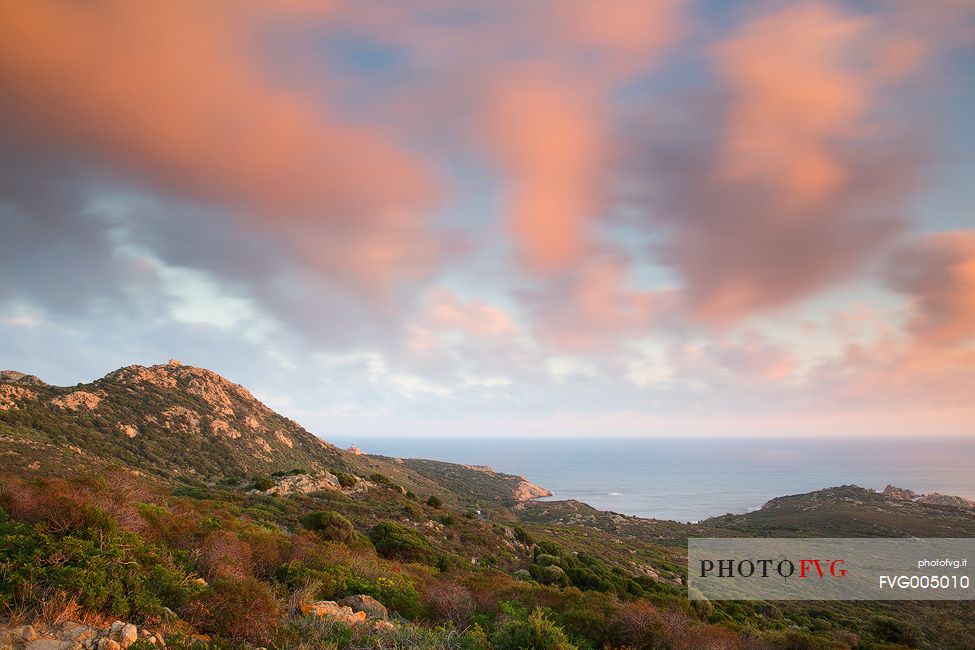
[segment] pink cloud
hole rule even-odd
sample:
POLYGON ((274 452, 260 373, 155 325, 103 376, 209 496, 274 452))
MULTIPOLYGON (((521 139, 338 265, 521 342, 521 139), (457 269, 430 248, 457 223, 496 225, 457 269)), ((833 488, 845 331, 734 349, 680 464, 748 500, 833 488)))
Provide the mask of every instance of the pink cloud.
POLYGON ((523 78, 506 78, 494 85, 484 121, 485 135, 497 150, 507 182, 505 200, 508 206, 507 225, 518 246, 524 265, 534 272, 550 273, 568 268, 590 253, 592 233, 589 223, 597 209, 595 193, 601 168, 606 164, 606 143, 602 128, 604 117, 598 104, 570 85, 553 83, 548 78, 529 75, 523 78))
POLYGON ((942 346, 963 343, 975 335, 975 231, 954 231, 928 235, 907 246, 892 258, 886 275, 889 286, 910 298, 912 314, 907 325, 909 330, 921 344, 942 346))
POLYGON ((538 290, 523 292, 522 296, 535 326, 536 336, 543 345, 557 350, 579 353, 590 353, 616 347, 622 342, 649 332, 658 307, 666 309, 674 300, 667 292, 649 292, 630 288, 629 265, 620 257, 603 254, 576 265, 573 270, 538 290))
POLYGON ((650 186, 646 227, 655 229, 661 261, 676 270, 684 283, 687 309, 693 320, 724 325, 793 303, 852 278, 891 244, 905 222, 909 198, 918 185, 922 149, 912 124, 881 117, 880 110, 899 79, 877 67, 879 58, 904 40, 886 13, 857 14, 830 2, 808 2, 772 7, 748 17, 737 29, 709 50, 720 84, 719 90, 677 110, 681 115, 647 124, 650 143, 637 164, 650 186))
POLYGON ((855 136, 868 102, 872 83, 851 58, 864 41, 869 24, 866 19, 849 16, 828 4, 806 2, 748 21, 736 34, 714 47, 713 58, 732 95, 720 148, 718 173, 722 179, 733 183, 756 179, 773 187, 780 194, 778 202, 788 207, 806 205, 833 193, 848 179, 844 164, 829 149, 830 139, 855 136))

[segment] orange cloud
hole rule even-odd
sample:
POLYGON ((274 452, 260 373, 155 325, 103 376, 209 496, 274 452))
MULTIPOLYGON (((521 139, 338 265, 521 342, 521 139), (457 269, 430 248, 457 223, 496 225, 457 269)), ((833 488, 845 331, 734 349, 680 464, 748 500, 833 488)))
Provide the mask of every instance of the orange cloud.
MULTIPOLYGON (((384 239, 381 251, 372 245, 361 262, 352 261, 355 271, 378 282, 386 281, 409 262, 409 239, 425 237, 423 216, 437 196, 436 182, 422 164, 374 126, 367 128, 343 120, 314 97, 329 89, 310 86, 308 94, 299 94, 273 82, 271 71, 260 57, 267 31, 329 20, 329 5, 309 2, 198 2, 134 3, 111 0, 95 4, 42 1, 29 3, 5 2, 0 7, 0 82, 5 90, 0 115, 36 141, 97 160, 105 166, 191 198, 240 207, 284 240, 292 230, 301 233, 293 242, 299 244, 317 222, 328 224, 329 236, 355 248, 368 242, 368 233, 391 229, 397 237, 384 239)), ((316 266, 328 266, 322 251, 296 244, 295 251, 316 266)))
POLYGON ((888 281, 892 288, 910 297, 913 313, 908 323, 909 330, 921 344, 941 346, 963 343, 975 336, 975 231, 954 231, 929 235, 902 250, 893 258, 887 273, 888 281))
POLYGON ((555 84, 543 78, 529 77, 522 79, 508 79, 495 87, 487 113, 485 129, 488 137, 498 151, 509 184, 505 191, 508 208, 507 222, 527 267, 534 271, 548 273, 564 269, 583 258, 590 246, 589 222, 597 208, 594 194, 600 169, 605 161, 605 141, 601 130, 603 118, 601 111, 582 94, 564 85, 555 84))
POLYGON ((467 46, 485 57, 473 74, 488 88, 480 120, 476 121, 477 136, 498 159, 508 187, 505 192, 505 220, 523 267, 536 274, 552 276, 580 262, 600 245, 594 222, 604 203, 604 171, 613 155, 609 133, 611 93, 622 82, 653 67, 665 47, 671 44, 682 31, 684 0, 668 0, 650 3, 639 0, 615 1, 611 10, 587 0, 558 0, 538 3, 494 3, 494 18, 468 36, 467 46))
POLYGON ((829 150, 830 139, 855 136, 858 122, 869 102, 870 82, 851 60, 864 37, 869 22, 847 15, 825 3, 804 3, 750 21, 736 35, 714 48, 714 60, 733 93, 719 164, 719 175, 732 182, 757 178, 776 186, 786 203, 807 204, 837 189, 848 177, 843 165, 829 150))

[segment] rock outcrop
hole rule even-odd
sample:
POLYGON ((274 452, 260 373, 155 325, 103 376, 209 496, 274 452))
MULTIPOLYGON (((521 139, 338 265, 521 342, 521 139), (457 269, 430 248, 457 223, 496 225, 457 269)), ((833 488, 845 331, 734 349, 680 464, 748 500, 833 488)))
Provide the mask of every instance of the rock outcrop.
POLYGON ((327 471, 315 475, 301 474, 276 478, 276 484, 263 493, 270 494, 285 495, 290 494, 306 494, 325 489, 340 490, 341 486, 337 477, 327 471))
POLYGON ((67 621, 56 625, 48 626, 38 623, 5 629, 0 629, 0 650, 123 650, 139 642, 159 648, 167 647, 163 634, 122 621, 116 621, 107 627, 94 627, 73 621, 67 621))
POLYGON ((515 489, 514 494, 517 501, 522 502, 541 497, 553 496, 550 491, 540 486, 533 484, 523 477, 521 477, 521 481, 515 489))
POLYGON ((95 410, 103 398, 99 395, 86 391, 78 390, 58 398, 51 400, 51 404, 57 408, 74 411, 85 410, 95 410))
POLYGON ((0 411, 13 410, 18 409, 18 402, 36 398, 36 393, 25 387, 17 385, 4 384, 0 384, 0 411))
POLYGON ((975 509, 975 500, 968 499, 963 497, 943 494, 935 492, 929 494, 923 495, 917 498, 917 502, 935 505, 940 505, 951 506, 960 508, 975 509))
POLYGON ((881 494, 886 498, 896 500, 904 500, 927 504, 949 506, 968 509, 975 509, 975 500, 962 497, 935 492, 927 494, 919 494, 909 489, 900 488, 892 485, 887 485, 881 494))
POLYGON ((387 610, 381 603, 366 595, 357 595, 344 598, 341 603, 352 603, 357 609, 347 604, 336 603, 335 601, 318 601, 313 603, 299 605, 299 611, 304 615, 330 619, 351 627, 368 626, 377 631, 393 629, 397 625, 387 620, 387 610))
POLYGON ((885 488, 882 493, 884 497, 901 500, 913 500, 918 496, 914 491, 907 489, 898 487, 888 484, 885 488))
POLYGON ((376 599, 366 595, 361 594, 346 597, 337 602, 339 605, 349 607, 352 611, 364 613, 368 618, 386 620, 388 617, 388 611, 386 607, 376 599))

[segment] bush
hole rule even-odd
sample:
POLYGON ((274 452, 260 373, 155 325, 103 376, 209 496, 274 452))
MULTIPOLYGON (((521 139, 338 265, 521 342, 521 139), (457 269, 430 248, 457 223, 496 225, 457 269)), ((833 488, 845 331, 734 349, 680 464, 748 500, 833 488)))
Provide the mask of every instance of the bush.
POLYGON ((535 563, 541 567, 556 566, 560 565, 560 558, 553 555, 545 554, 544 553, 538 555, 535 559, 535 563))
POLYGON ((243 578, 252 575, 253 564, 250 545, 240 539, 232 531, 217 529, 207 534, 192 551, 199 570, 204 577, 208 580, 218 577, 230 577, 243 578))
POLYGON ((336 470, 332 470, 331 472, 337 479, 341 487, 348 489, 354 487, 357 482, 357 478, 353 475, 349 473, 336 470))
POLYGON ((921 643, 921 634, 911 622, 899 620, 889 616, 878 615, 871 619, 869 627, 871 634, 881 641, 915 647, 921 643))
POLYGON ((521 543, 527 546, 531 546, 535 544, 535 540, 525 529, 520 526, 513 526, 513 532, 516 540, 521 543))
POLYGON ((424 537, 417 532, 395 523, 385 522, 376 525, 369 531, 369 538, 381 556, 388 558, 432 564, 436 559, 436 555, 432 546, 424 537))
POLYGON ((562 628, 546 618, 544 614, 540 608, 536 608, 526 620, 519 617, 502 624, 494 635, 493 640, 496 650, 518 650, 529 648, 536 650, 576 650, 577 646, 571 643, 562 628))
POLYGON ((302 525, 311 530, 315 531, 325 539, 347 543, 353 540, 356 532, 352 523, 345 517, 335 511, 317 511, 309 514, 302 518, 302 525))
POLYGON ((260 491, 266 491, 274 487, 276 484, 270 477, 255 477, 252 481, 252 489, 260 491))
POLYGON ((427 505, 433 508, 437 509, 442 506, 442 502, 436 495, 432 495, 426 501, 427 505))
POLYGON ((356 576, 350 577, 345 586, 346 595, 363 594, 371 596, 379 601, 385 606, 406 618, 414 618, 421 613, 419 593, 411 579, 401 575, 390 578, 386 577, 379 577, 374 580, 367 580, 356 576))
POLYGON ((459 626, 465 626, 475 611, 475 607, 473 598, 468 590, 462 586, 452 582, 438 581, 428 584, 423 593, 423 599, 426 606, 433 614, 437 618, 441 620, 448 620, 459 626))
POLYGON ((633 601, 622 605, 616 613, 614 626, 618 639, 628 647, 640 648, 645 647, 651 647, 660 640, 666 628, 665 623, 658 609, 646 601, 633 601))
POLYGON ((213 581, 206 590, 191 600, 183 610, 184 618, 203 632, 234 638, 244 639, 253 643, 260 644, 268 640, 278 623, 280 613, 274 596, 267 584, 251 577, 241 580, 230 578, 219 578, 213 581))
POLYGON ((563 587, 568 586, 570 582, 568 577, 564 570, 555 565, 549 565, 544 567, 543 567, 540 573, 540 578, 543 583, 563 587))

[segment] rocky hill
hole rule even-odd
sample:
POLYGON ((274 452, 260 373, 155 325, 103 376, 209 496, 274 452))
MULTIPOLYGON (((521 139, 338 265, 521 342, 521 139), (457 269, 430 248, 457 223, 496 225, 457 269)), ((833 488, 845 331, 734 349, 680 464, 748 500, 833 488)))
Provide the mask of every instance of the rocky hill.
POLYGON ((728 514, 700 522, 705 526, 734 530, 744 534, 760 536, 861 537, 959 537, 975 535, 975 517, 965 498, 937 495, 930 499, 918 498, 912 491, 889 487, 883 493, 853 485, 849 485, 772 499, 756 511, 743 514, 728 514))
POLYGON ((93 382, 69 387, 50 386, 34 376, 12 371, 0 373, 0 450, 7 466, 46 473, 61 470, 82 460, 86 463, 114 463, 159 478, 229 480, 298 467, 313 470, 346 466, 342 452, 292 421, 270 410, 245 389, 211 371, 171 361, 164 365, 123 367, 93 382))
POLYGON ((455 507, 504 507, 548 492, 516 476, 431 461, 409 461, 352 453, 338 448, 305 430, 301 425, 269 409, 243 387, 210 370, 186 365, 172 359, 167 364, 126 366, 92 382, 69 387, 52 386, 35 376, 12 370, 0 371, 0 471, 24 476, 57 475, 114 466, 163 482, 231 485, 277 474, 275 492, 308 491, 339 486, 338 476, 343 473, 420 495, 435 495, 455 507), (301 478, 284 476, 300 470, 301 478))

